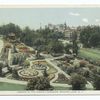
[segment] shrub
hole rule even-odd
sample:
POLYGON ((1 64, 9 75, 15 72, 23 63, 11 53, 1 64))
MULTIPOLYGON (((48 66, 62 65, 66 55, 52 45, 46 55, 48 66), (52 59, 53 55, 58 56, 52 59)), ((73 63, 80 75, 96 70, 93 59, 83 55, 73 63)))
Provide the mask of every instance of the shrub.
POLYGON ((100 75, 95 75, 94 82, 93 81, 94 85, 93 83, 95 89, 98 90, 100 90, 100 75))
POLYGON ((94 68, 94 65, 90 64, 87 64, 86 67, 88 67, 90 70, 94 68))
POLYGON ((48 78, 41 76, 43 77, 35 77, 29 81, 27 85, 26 90, 49 90, 53 89, 51 85, 50 86, 50 82, 48 78))
POLYGON ((87 64, 87 62, 83 60, 81 61, 80 62, 80 67, 85 67, 87 64))
POLYGON ((73 74, 71 77, 71 81, 72 89, 75 90, 84 90, 85 88, 85 86, 87 82, 85 78, 86 77, 84 77, 81 75, 77 74, 73 74))

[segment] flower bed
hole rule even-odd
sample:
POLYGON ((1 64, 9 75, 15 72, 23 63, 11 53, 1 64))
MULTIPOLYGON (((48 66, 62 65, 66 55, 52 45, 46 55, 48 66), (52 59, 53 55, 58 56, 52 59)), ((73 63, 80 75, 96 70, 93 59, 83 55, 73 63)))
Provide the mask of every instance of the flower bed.
POLYGON ((68 84, 69 83, 69 79, 65 77, 65 75, 61 73, 59 73, 58 76, 57 80, 53 83, 55 83, 68 84))
POLYGON ((20 70, 18 72, 19 77, 23 80, 27 80, 31 79, 39 74, 38 73, 36 70, 28 68, 20 70))

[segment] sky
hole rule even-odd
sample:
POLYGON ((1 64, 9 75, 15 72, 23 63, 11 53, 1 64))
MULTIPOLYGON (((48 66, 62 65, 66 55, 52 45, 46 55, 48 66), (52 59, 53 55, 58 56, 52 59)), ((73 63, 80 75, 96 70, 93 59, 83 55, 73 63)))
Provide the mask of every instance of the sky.
POLYGON ((36 4, 96 4, 100 3, 100 0, 0 0, 0 4, 19 4, 17 5, 22 4, 33 4, 31 3, 36 4))
POLYGON ((79 7, 77 8, 0 8, 0 25, 8 24, 9 23, 13 23, 18 25, 23 28, 23 27, 28 26, 33 29, 36 29, 40 27, 40 22, 41 24, 41 26, 47 25, 48 23, 57 24, 62 24, 66 22, 66 24, 70 26, 87 25, 100 25, 100 7, 86 8, 87 7, 83 8, 84 7, 80 8, 79 7))

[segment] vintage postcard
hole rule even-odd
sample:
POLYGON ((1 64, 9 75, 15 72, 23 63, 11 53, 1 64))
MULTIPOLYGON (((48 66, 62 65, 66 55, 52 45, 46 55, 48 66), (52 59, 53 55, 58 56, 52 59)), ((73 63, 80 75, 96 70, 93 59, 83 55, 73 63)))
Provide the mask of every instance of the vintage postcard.
POLYGON ((0 9, 0 95, 74 95, 83 94, 87 95, 92 94, 100 94, 98 90, 100 90, 100 5, 87 6, 83 5, 79 6, 69 6, 65 5, 57 6, 33 6, 35 5, 27 6, 2 6, 1 4, 0 9))

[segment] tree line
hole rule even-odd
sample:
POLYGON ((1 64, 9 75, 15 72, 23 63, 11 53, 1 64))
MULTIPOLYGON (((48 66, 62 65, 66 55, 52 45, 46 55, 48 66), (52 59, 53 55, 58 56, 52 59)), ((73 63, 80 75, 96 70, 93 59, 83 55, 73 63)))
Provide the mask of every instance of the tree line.
POLYGON ((0 34, 5 36, 3 37, 6 39, 10 33, 15 33, 16 37, 21 39, 19 40, 27 45, 31 46, 32 47, 33 47, 39 51, 43 51, 45 50, 49 52, 56 52, 56 51, 58 52, 55 47, 57 47, 58 50, 59 48, 59 52, 62 52, 63 50, 63 44, 57 40, 60 38, 63 38, 64 37, 64 33, 60 32, 56 32, 53 30, 51 30, 47 27, 43 29, 39 29, 35 30, 28 28, 30 27, 26 27, 23 29, 22 30, 19 26, 12 23, 11 23, 4 25, 0 26, 0 34), (58 46, 55 46, 56 44, 58 46), (55 45, 54 44, 55 42, 55 45))
POLYGON ((80 35, 80 42, 82 42, 85 48, 86 47, 91 47, 89 48, 94 47, 99 48, 100 46, 100 26, 90 25, 92 26, 88 26, 80 27, 80 33, 79 31, 80 35))

